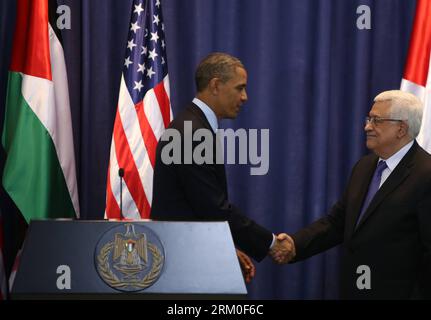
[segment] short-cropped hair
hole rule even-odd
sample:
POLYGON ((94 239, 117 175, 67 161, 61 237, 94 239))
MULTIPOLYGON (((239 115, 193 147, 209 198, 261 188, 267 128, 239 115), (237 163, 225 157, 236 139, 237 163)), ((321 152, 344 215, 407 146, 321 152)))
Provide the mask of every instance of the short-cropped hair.
POLYGON ((210 54, 203 59, 199 64, 196 70, 195 77, 196 87, 198 92, 202 92, 208 85, 212 78, 219 78, 222 82, 226 82, 232 78, 237 67, 245 69, 245 68, 241 61, 237 58, 225 53, 216 52, 210 54))

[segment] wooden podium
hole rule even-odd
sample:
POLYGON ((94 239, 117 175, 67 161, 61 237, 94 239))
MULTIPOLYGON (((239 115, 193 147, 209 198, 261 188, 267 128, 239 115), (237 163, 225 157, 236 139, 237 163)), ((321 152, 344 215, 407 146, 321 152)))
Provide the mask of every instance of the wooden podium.
POLYGON ((228 222, 153 222, 69 221, 48 220, 31 222, 24 245, 18 270, 12 290, 12 299, 238 299, 245 298, 247 292, 239 265, 229 227, 228 222), (125 287, 124 280, 129 284, 125 287), (148 271, 145 276, 145 267, 148 271))

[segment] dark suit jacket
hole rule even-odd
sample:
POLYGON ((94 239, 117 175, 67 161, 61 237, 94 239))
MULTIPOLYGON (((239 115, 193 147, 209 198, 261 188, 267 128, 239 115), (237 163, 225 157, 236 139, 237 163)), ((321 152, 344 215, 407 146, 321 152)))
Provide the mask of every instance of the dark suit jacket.
POLYGON ((296 261, 304 259, 339 244, 343 244, 342 249, 343 253, 341 268, 341 297, 348 299, 397 299, 430 298, 431 258, 431 156, 415 143, 378 191, 357 226, 356 222, 378 160, 377 155, 368 155, 359 160, 352 170, 351 176, 343 196, 332 208, 328 215, 293 235, 297 252, 296 261), (367 265, 371 272, 371 290, 359 290, 356 284, 359 276, 356 269, 362 265, 367 265))
MULTIPOLYGON (((259 261, 267 255, 272 239, 272 233, 241 214, 240 210, 228 201, 228 196, 224 164, 215 164, 215 151, 212 164, 174 164, 166 165, 161 160, 161 149, 170 142, 159 141, 157 148, 155 168, 153 182, 153 194, 151 214, 151 218, 155 220, 212 221, 228 221, 235 244, 246 253, 259 261)), ((191 121, 193 132, 201 128, 209 129, 212 134, 211 127, 202 111, 196 105, 191 104, 173 120, 169 127, 176 129, 181 133, 182 141, 184 140, 184 121, 191 121)), ((213 133, 213 150, 215 150, 215 137, 213 133)), ((193 148, 200 143, 194 142, 193 148)))

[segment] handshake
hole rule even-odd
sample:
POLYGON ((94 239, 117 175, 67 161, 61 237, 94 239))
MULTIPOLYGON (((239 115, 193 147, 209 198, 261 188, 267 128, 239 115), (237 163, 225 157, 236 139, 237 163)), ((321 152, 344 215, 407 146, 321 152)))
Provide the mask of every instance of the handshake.
POLYGON ((295 245, 293 239, 289 235, 285 233, 280 233, 282 234, 277 235, 274 243, 270 250, 269 254, 272 258, 275 263, 280 264, 288 264, 291 260, 295 258, 296 254, 295 245))
MULTIPOLYGON (((285 233, 281 233, 275 237, 275 241, 270 250, 269 253, 275 263, 280 264, 287 264, 295 257, 296 253, 294 242, 290 236, 285 233)), ((249 257, 244 253, 238 249, 236 249, 237 254, 245 281, 249 284, 255 275, 255 267, 253 263, 249 257)))

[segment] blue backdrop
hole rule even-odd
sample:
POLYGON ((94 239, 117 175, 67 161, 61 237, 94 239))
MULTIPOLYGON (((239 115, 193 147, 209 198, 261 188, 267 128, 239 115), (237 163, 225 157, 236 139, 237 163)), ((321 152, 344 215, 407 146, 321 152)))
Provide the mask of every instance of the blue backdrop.
MULTIPOLYGON (((268 175, 249 176, 249 166, 227 165, 231 201, 243 209, 245 214, 275 232, 293 232, 325 214, 341 193, 353 164, 365 151, 363 121, 372 103, 372 98, 380 91, 398 88, 401 80, 415 8, 415 1, 397 0, 306 0, 162 0, 174 116, 194 95, 194 69, 201 58, 211 51, 224 51, 239 57, 248 69, 249 77, 248 93, 249 101, 236 120, 222 122, 223 128, 270 128, 270 165, 268 175), (359 30, 356 25, 358 5, 367 4, 371 10, 371 30, 359 30)), ((131 0, 64 0, 59 2, 70 6, 72 14, 72 29, 62 31, 69 78, 81 213, 83 219, 98 219, 103 218, 108 158, 130 18, 131 0)), ((257 265, 257 276, 249 288, 250 298, 303 299, 337 298, 338 294, 338 251, 334 249, 304 262, 289 266, 276 266, 268 259, 257 265)), ((0 119, 3 124, 7 69, 9 64, 15 12, 15 0, 1 0, 0 5, 0 119)), ((2 191, 1 202, 6 222, 6 255, 9 269, 23 231, 9 198, 2 191)))

